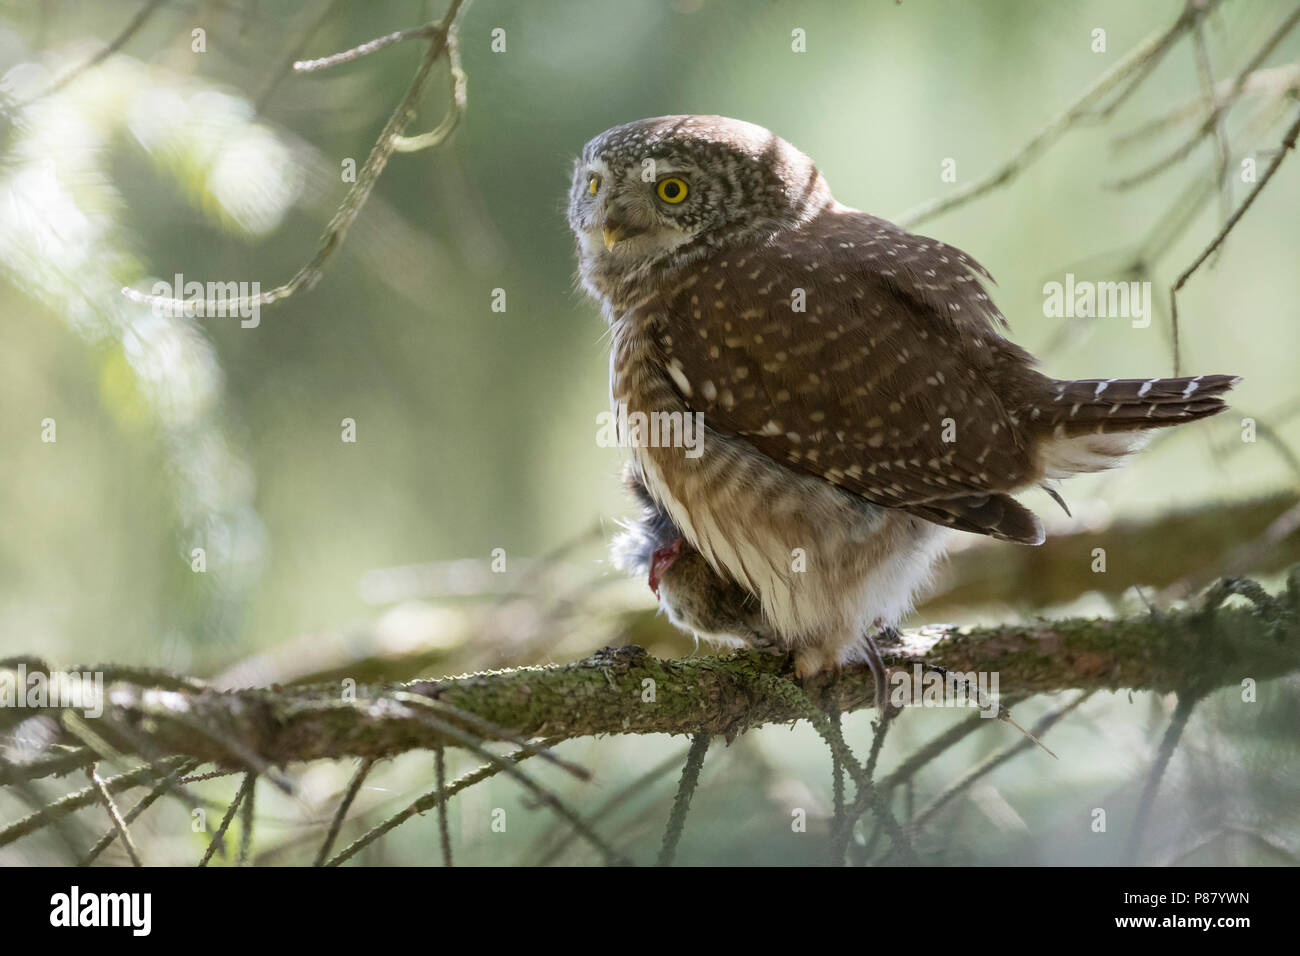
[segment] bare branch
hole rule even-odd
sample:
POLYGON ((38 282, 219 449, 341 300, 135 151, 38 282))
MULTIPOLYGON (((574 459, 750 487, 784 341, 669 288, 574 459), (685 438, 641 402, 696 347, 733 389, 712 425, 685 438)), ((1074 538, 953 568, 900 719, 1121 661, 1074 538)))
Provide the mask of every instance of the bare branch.
POLYGON ((1141 843, 1154 802, 1155 795, 1169 762, 1196 705, 1202 697, 1199 693, 1189 691, 1180 694, 1173 717, 1163 737, 1140 797, 1138 810, 1126 844, 1125 863, 1131 865, 1136 862, 1141 843))
MULTIPOLYGON (((993 755, 973 769, 940 795, 915 818, 914 825, 918 829, 923 826, 940 810, 956 797, 970 788, 974 783, 1017 755, 1034 747, 1034 740, 1024 739, 993 755)), ((1041 737, 1062 718, 1082 704, 1093 693, 1089 691, 1078 696, 1071 702, 1053 710, 1036 722, 1031 732, 1034 737, 1041 737)))
MULTIPOLYGON (((488 763, 440 788, 435 788, 370 830, 324 864, 326 866, 338 866, 385 834, 415 816, 441 805, 453 795, 498 773, 502 768, 500 763, 488 763)), ((535 755, 532 751, 519 750, 507 756, 506 760, 516 763, 535 755)), ((557 737, 542 741, 542 746, 551 746, 560 741, 557 737)))
POLYGON ((121 839, 132 865, 136 867, 142 866, 140 855, 132 839, 126 822, 99 774, 93 765, 87 768, 86 773, 100 801, 103 805, 117 834, 121 839))
MULTIPOLYGON (((342 824, 364 781, 376 763, 375 759, 367 759, 362 761, 352 778, 346 791, 332 819, 327 835, 318 852, 314 865, 322 866, 328 858, 342 824)), ((444 788, 440 779, 438 785, 438 793, 442 793, 444 788)))
POLYGON ((1136 76, 1136 80, 1111 104, 1100 112, 1106 116, 1135 90, 1174 43, 1197 20, 1218 4, 1212 0, 1201 9, 1190 2, 1176 21, 1167 29, 1153 33, 1090 85, 1072 105, 1050 121, 1014 156, 991 174, 955 190, 945 197, 932 199, 908 211, 896 220, 899 225, 909 228, 980 197, 1008 183, 1034 162, 1065 133, 1083 120, 1092 116, 1095 104, 1127 79, 1136 76))
MULTIPOLYGON (((92 786, 66 795, 41 807, 28 816, 0 829, 0 847, 51 825, 61 828, 69 814, 95 803, 99 798, 98 789, 92 786)), ((175 758, 160 765, 144 765, 103 781, 109 794, 115 794, 165 776, 177 767, 187 762, 182 758, 175 758)))
MULTIPOLYGON (((346 62, 338 57, 356 58, 405 39, 428 38, 428 48, 404 97, 389 118, 350 190, 328 225, 311 260, 287 282, 267 292, 219 303, 214 300, 202 301, 146 294, 127 287, 120 291, 132 301, 174 314, 195 315, 201 309, 206 316, 223 310, 243 310, 272 304, 314 287, 322 276, 324 267, 338 251, 392 155, 398 149, 402 132, 412 119, 425 93, 428 78, 433 66, 449 48, 448 40, 467 0, 452 0, 443 20, 389 36, 323 60, 346 62)), ((460 93, 453 95, 453 102, 464 104, 463 72, 460 93)), ((453 126, 459 111, 453 110, 444 122, 453 126)), ((458 81, 453 74, 453 88, 458 81)))
POLYGON ((117 36, 102 50, 55 81, 42 91, 24 100, 10 106, 10 110, 19 110, 58 92, 92 69, 98 66, 123 47, 145 24, 165 0, 148 0, 117 36))
POLYGON ((678 843, 684 830, 686 817, 692 797, 697 786, 704 759, 711 739, 707 734, 699 733, 694 736, 684 765, 660 852, 656 864, 663 867, 671 866, 675 856, 678 843))
POLYGON ((255 102, 255 108, 258 113, 263 112, 267 104, 285 76, 295 71, 297 67, 299 53, 323 26, 345 6, 345 0, 330 0, 322 8, 317 16, 300 35, 282 61, 255 102))
POLYGON ((413 28, 394 32, 341 52, 315 60, 297 61, 293 63, 293 71, 301 73, 318 71, 344 63, 351 62, 392 45, 414 39, 438 39, 441 23, 429 23, 413 28))
MULTIPOLYGON (((440 840, 443 856, 444 866, 449 867, 453 866, 451 842, 447 809, 447 801, 444 797, 439 800, 437 809, 440 840)), ((440 746, 435 749, 435 786, 441 796, 445 791, 445 748, 440 746)))
MULTIPOLYGON (((177 786, 183 776, 200 765, 197 761, 188 761, 179 765, 169 774, 157 783, 124 817, 124 825, 128 826, 165 793, 177 786)), ((80 862, 80 866, 89 866, 116 839, 120 832, 116 824, 102 837, 80 862)))
POLYGON ((1179 336, 1177 294, 1188 280, 1199 268, 1220 246, 1267 185, 1290 151, 1294 150, 1300 131, 1300 112, 1284 136, 1280 148, 1273 158, 1268 168, 1242 203, 1219 231, 1211 242, 1175 282, 1170 291, 1171 313, 1171 324, 1173 340, 1173 372, 1174 376, 1180 375, 1181 359, 1179 336))
POLYGON ((240 805, 249 793, 256 779, 257 774, 250 772, 245 774, 240 787, 229 805, 225 814, 217 830, 210 841, 206 851, 198 864, 199 867, 206 867, 219 847, 223 847, 225 835, 240 805))
POLYGON ((1234 79, 1229 93, 1216 101, 1205 119, 1190 137, 1159 160, 1139 172, 1108 184, 1112 188, 1119 190, 1128 189, 1147 181, 1173 166, 1190 154, 1205 137, 1215 133, 1228 109, 1237 102, 1250 78, 1300 20, 1299 4, 1255 53, 1234 79))

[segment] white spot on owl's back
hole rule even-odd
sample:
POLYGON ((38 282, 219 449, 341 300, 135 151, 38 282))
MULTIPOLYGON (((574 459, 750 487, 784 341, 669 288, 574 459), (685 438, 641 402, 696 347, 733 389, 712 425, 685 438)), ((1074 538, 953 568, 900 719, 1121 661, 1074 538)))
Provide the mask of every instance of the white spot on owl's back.
POLYGON ((673 380, 683 394, 689 397, 693 394, 692 387, 684 372, 681 361, 675 357, 668 365, 668 371, 673 380))

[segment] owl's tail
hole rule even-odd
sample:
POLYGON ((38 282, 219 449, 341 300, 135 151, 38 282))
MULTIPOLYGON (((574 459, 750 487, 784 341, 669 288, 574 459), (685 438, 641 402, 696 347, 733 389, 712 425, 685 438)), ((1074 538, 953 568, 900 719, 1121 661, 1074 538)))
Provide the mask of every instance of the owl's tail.
POLYGON ((1053 380, 1049 399, 1036 405, 1029 414, 1032 421, 1051 436, 1044 444, 1044 473, 1049 479, 1115 467, 1123 457, 1144 444, 1151 429, 1177 425, 1218 414, 1229 407, 1221 396, 1242 380, 1239 376, 1217 374, 1191 377, 1143 379, 1053 380))

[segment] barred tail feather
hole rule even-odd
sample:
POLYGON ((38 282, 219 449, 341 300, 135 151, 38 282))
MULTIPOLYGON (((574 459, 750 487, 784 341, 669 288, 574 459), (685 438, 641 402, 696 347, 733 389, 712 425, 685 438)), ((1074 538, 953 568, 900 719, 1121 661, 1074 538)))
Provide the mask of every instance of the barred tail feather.
POLYGON ((1050 402, 1035 409, 1032 414, 1035 419, 1052 430, 1054 437, 1063 438, 1086 434, 1102 434, 1170 426, 1214 415, 1229 407, 1220 396, 1240 381, 1240 377, 1229 375, 1205 375, 1177 378, 1083 380, 1059 380, 1052 383, 1053 391, 1050 402))
POLYGON ((1049 478, 1099 471, 1118 465, 1124 457, 1146 444, 1149 430, 1181 424, 1218 414, 1229 407, 1221 396, 1242 380, 1234 375, 1205 375, 1175 378, 1053 381, 1050 399, 1033 409, 1030 417, 1051 434, 1044 443, 1042 461, 1044 475, 1049 478))

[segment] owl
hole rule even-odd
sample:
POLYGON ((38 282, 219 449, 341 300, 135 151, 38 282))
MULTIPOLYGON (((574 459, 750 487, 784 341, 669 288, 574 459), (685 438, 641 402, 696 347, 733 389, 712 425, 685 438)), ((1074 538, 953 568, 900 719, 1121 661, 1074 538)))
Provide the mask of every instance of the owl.
POLYGON ((648 578, 673 623, 713 643, 762 646, 791 652, 800 677, 860 661, 871 665, 879 692, 883 677, 874 639, 900 622, 956 533, 980 534, 1029 546, 1044 541, 1042 521, 1012 495, 1037 484, 1053 490, 1055 479, 1111 468, 1140 446, 1150 430, 1204 418, 1227 408, 1221 395, 1240 380, 1227 374, 1178 378, 1057 380, 1037 371, 1034 357, 1002 335, 1007 323, 987 292, 988 273, 964 252, 839 203, 810 158, 765 128, 720 116, 684 115, 646 119, 609 129, 587 143, 575 165, 568 207, 582 287, 599 303, 610 331, 610 405, 629 451, 627 480, 643 512, 616 545, 616 564, 648 578))

